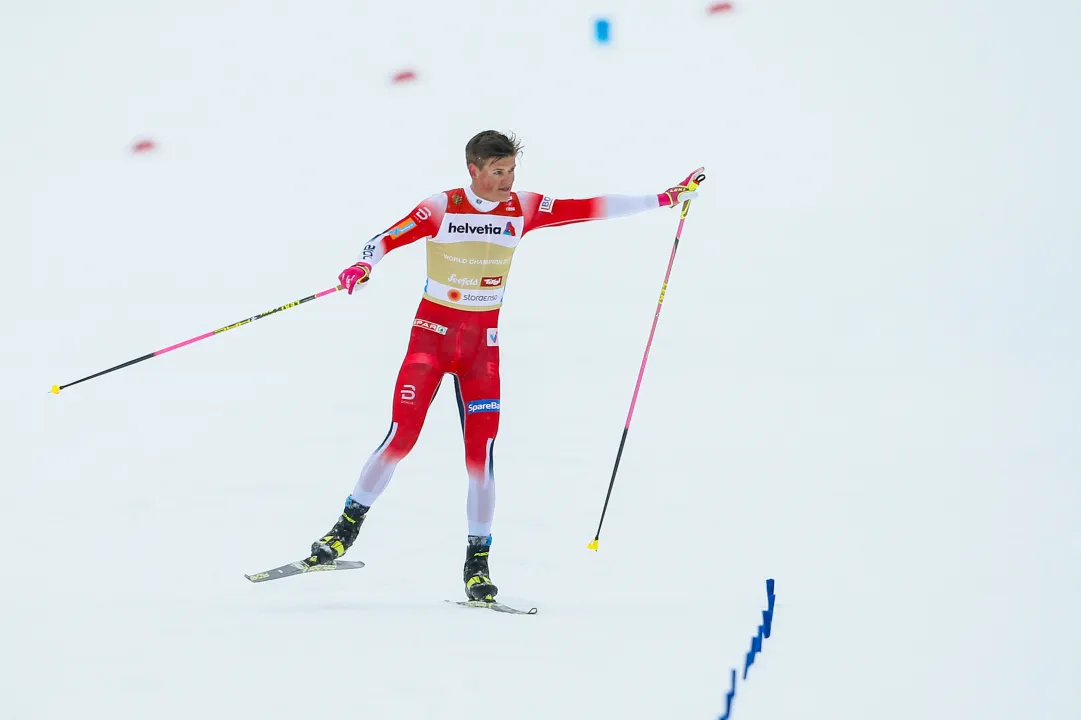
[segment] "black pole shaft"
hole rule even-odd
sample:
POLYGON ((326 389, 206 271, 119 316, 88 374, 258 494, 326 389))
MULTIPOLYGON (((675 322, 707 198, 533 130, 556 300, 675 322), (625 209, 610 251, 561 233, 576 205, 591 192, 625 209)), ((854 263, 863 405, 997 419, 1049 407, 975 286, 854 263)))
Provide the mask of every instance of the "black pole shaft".
POLYGON ((64 385, 58 386, 59 390, 93 379, 106 374, 135 364, 155 357, 155 353, 150 353, 143 356, 126 362, 113 367, 64 385))
POLYGON ((610 482, 596 534, 594 540, 598 542, 601 529, 612 492, 621 457, 628 434, 629 430, 629 426, 625 426, 619 446, 610 482))

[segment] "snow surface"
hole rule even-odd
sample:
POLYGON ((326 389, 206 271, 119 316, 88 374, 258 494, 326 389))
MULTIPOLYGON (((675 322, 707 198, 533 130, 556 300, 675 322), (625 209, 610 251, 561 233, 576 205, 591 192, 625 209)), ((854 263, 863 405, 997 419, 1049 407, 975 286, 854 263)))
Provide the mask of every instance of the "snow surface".
POLYGON ((1079 451, 1079 138, 1077 2, 743 0, 732 13, 707 17, 703 1, 409 3, 101 0, 91 3, 37 0, 0 7, 0 236, 4 237, 2 537, 6 560, 0 594, 0 718, 716 718, 765 607, 765 577, 778 580, 773 633, 735 697, 733 719, 1081 718, 1079 451), (659 191, 702 163, 711 174, 688 219, 598 554, 589 551, 677 222, 671 211, 534 233, 520 246, 502 320, 503 420, 497 446, 498 501, 491 568, 506 600, 540 607, 534 618, 461 610, 442 601, 461 595, 466 480, 452 393, 439 394, 419 443, 377 505, 353 552, 368 568, 252 586, 242 575, 296 558, 334 521, 362 463, 387 430, 392 389, 424 278, 421 245, 389 255, 364 294, 332 296, 51 396, 47 389, 331 286, 362 244, 430 193, 464 183, 463 142, 487 127, 516 131, 526 143, 517 186, 560 196, 659 191), (602 12, 612 19, 612 46, 594 44, 591 21, 602 12), (149 136, 157 150, 133 157, 130 145, 149 136), (410 67, 418 81, 395 87, 388 78, 410 67))

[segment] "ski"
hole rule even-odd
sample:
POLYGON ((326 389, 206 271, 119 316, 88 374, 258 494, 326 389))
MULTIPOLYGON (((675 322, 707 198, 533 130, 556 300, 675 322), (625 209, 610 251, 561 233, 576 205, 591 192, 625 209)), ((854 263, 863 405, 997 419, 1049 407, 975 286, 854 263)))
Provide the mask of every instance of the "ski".
POLYGON ((311 566, 302 561, 298 561, 260 572, 249 575, 245 573, 245 578, 254 583, 263 582, 307 573, 364 568, 365 563, 360 561, 339 560, 333 563, 311 566))
POLYGON ((494 601, 470 600, 462 601, 455 601, 447 600, 446 602, 465 607, 489 609, 498 612, 511 614, 530 615, 535 615, 539 610, 535 607, 526 610, 519 609, 494 601))

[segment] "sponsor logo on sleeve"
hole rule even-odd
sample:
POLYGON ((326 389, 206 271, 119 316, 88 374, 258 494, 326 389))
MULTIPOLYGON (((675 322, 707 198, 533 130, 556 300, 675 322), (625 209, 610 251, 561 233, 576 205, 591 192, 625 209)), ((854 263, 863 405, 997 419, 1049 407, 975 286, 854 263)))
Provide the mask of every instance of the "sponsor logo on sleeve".
POLYGON ((492 399, 488 400, 478 400, 467 403, 467 414, 494 412, 500 412, 500 399, 492 399))
POLYGON ((487 345, 491 347, 494 346, 498 346, 499 343, 498 338, 498 328, 488 328, 487 331, 487 345))
POLYGON ((386 232, 391 237, 396 238, 401 235, 416 227, 416 223, 410 218, 408 218, 386 232))
POLYGON ((503 276, 490 276, 481 278, 480 283, 482 287, 490 287, 492 288, 501 287, 503 283, 503 276))
POLYGON ((544 196, 541 202, 539 207, 539 211, 544 212, 551 213, 553 210, 554 202, 555 202, 553 198, 549 196, 544 196))
POLYGON ((413 321, 413 326, 428 330, 442 335, 446 335, 448 331, 447 327, 422 319, 418 318, 413 321))

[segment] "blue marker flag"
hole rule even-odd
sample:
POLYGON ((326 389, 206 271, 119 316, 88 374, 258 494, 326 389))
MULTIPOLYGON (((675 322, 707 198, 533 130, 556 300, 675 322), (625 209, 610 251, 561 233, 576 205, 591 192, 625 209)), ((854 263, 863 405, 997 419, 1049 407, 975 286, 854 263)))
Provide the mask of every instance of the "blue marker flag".
POLYGON ((609 42, 610 38, 610 22, 604 18, 596 20, 595 27, 595 34, 598 42, 604 44, 609 42))

